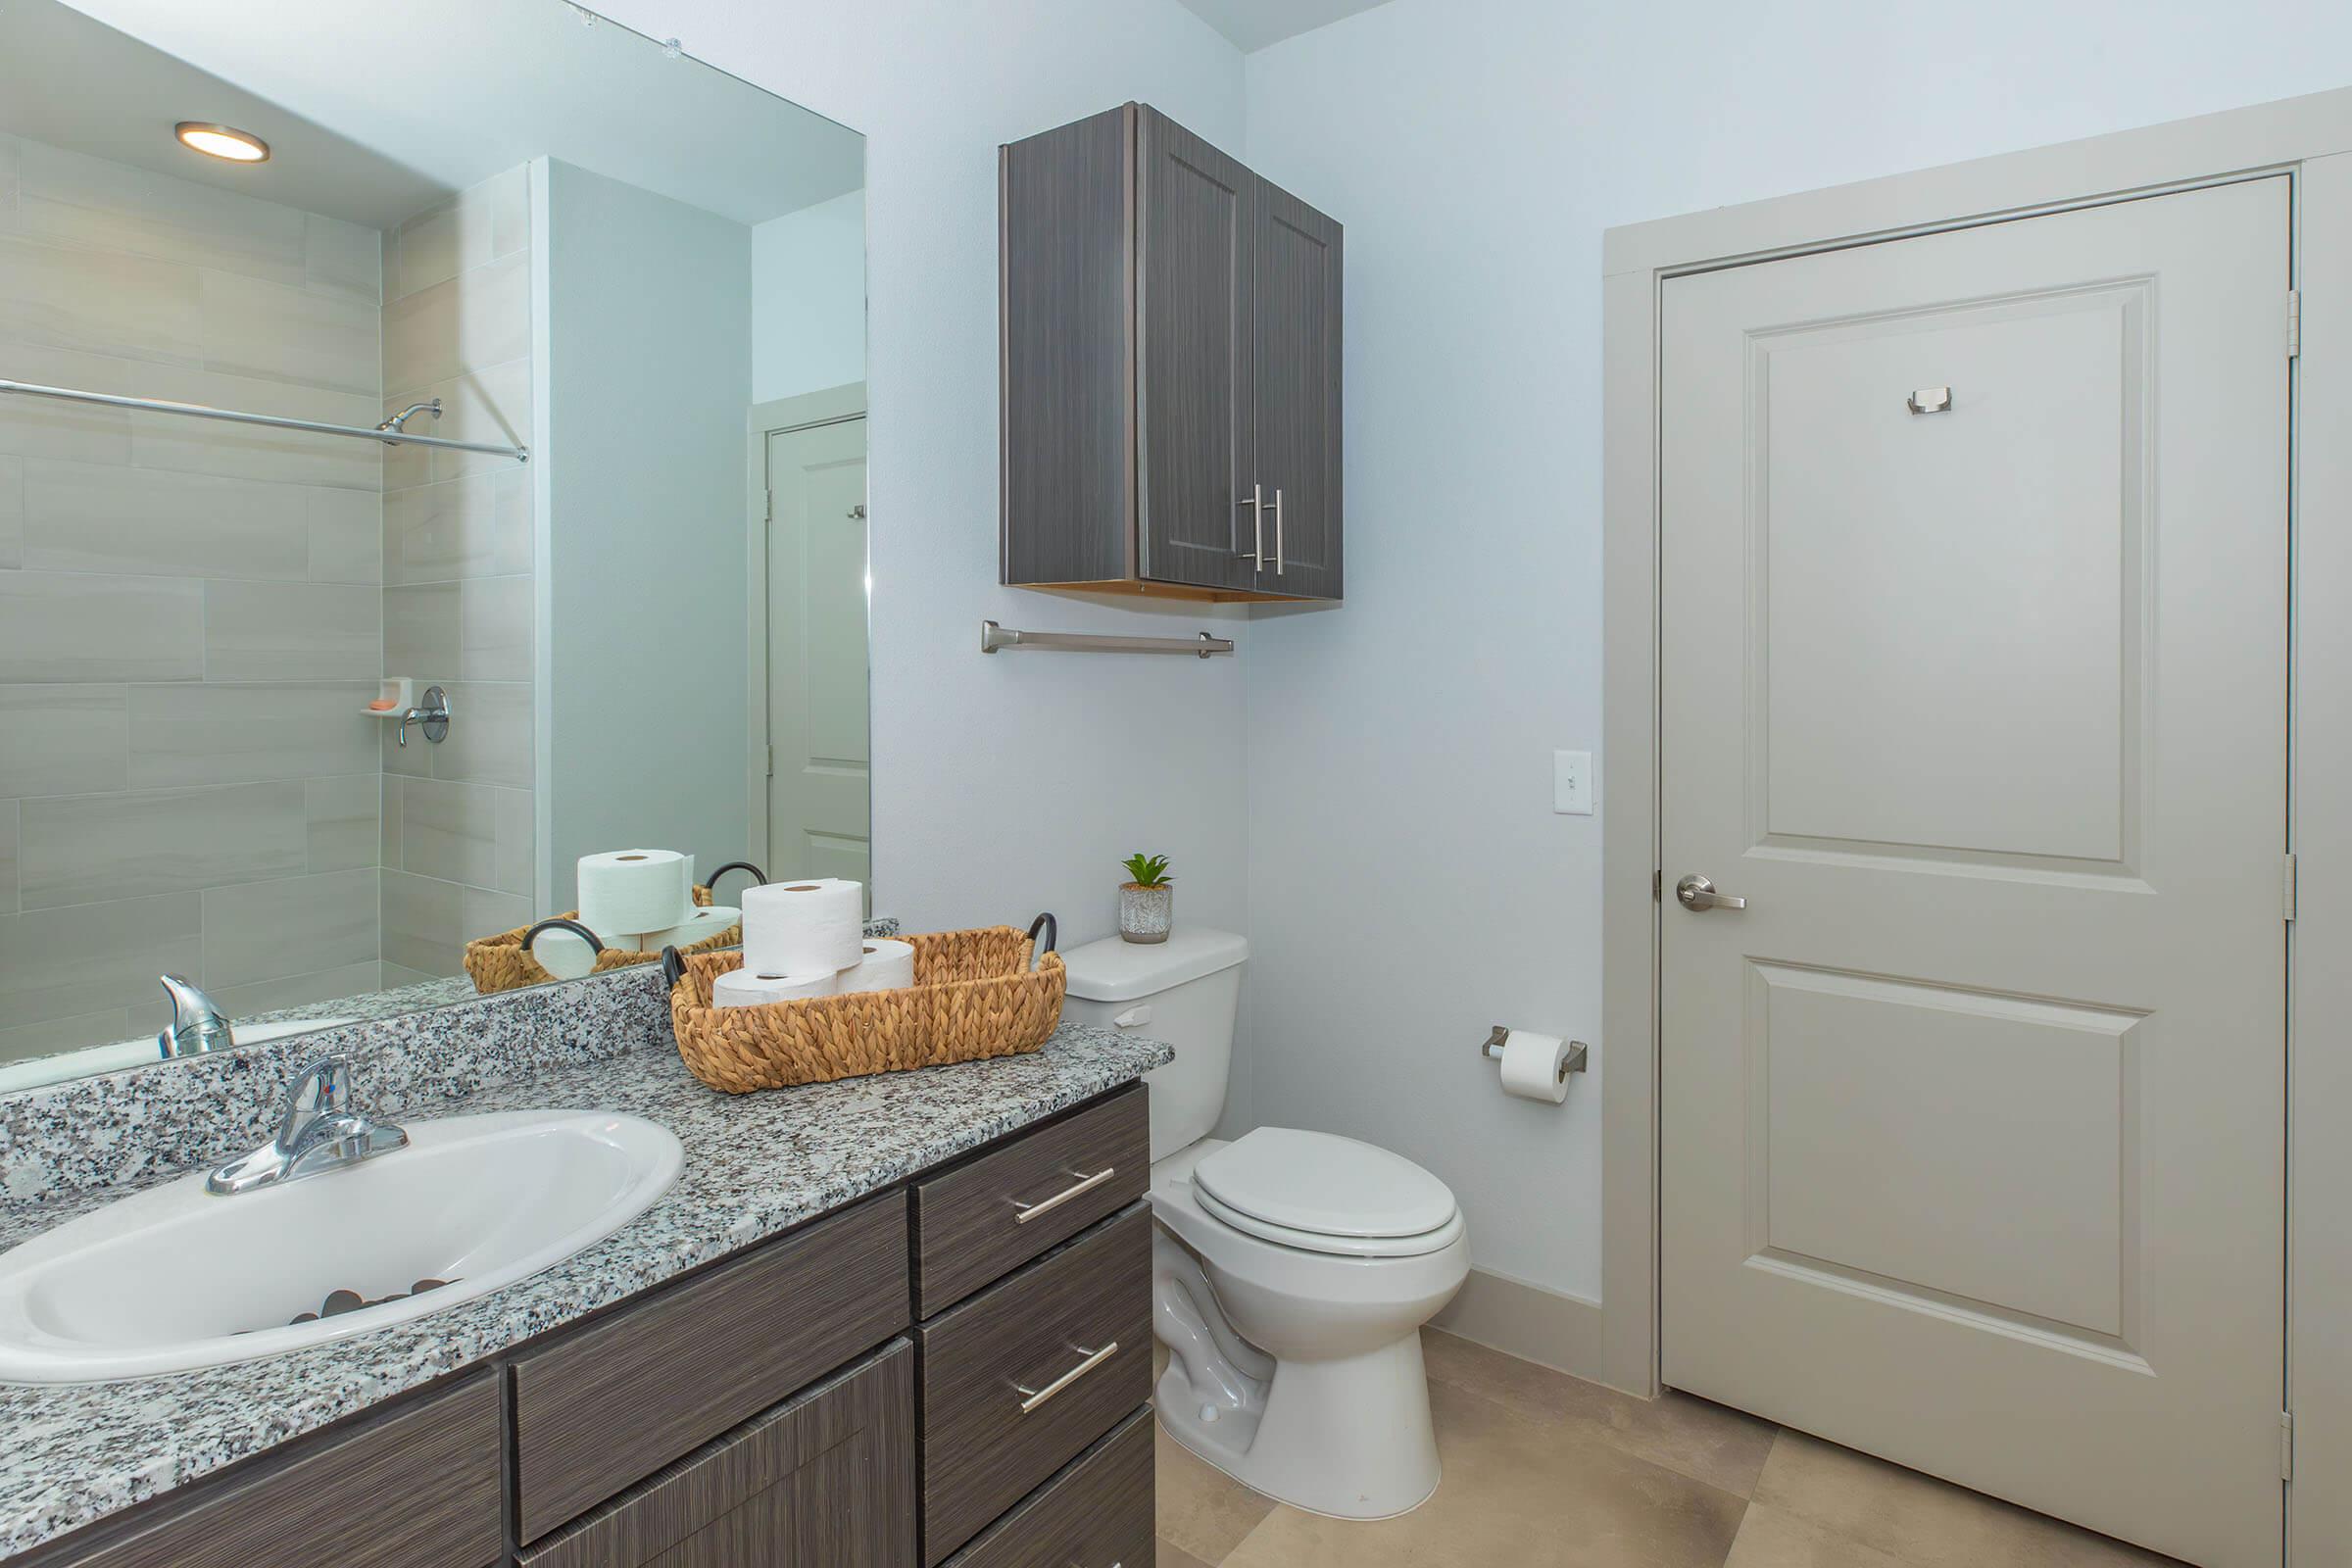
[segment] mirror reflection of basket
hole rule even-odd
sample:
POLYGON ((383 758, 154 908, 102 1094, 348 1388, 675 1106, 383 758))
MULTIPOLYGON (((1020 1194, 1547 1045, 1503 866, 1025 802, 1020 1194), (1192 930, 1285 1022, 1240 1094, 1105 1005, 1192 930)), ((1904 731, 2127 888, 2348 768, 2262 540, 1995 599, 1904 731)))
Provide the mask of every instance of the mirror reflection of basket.
POLYGON ((905 936, 915 951, 915 984, 902 989, 853 992, 744 1006, 716 1007, 711 997, 715 977, 742 965, 742 954, 678 951, 675 963, 664 955, 664 971, 672 976, 670 1014, 681 1058, 697 1078, 716 1089, 738 1093, 1034 1052, 1053 1034, 1060 1015, 1067 977, 1051 929, 1032 967, 1036 932, 1052 920, 1043 915, 1028 933, 1006 926, 905 936))
MULTIPOLYGON (((525 945, 525 938, 548 922, 541 922, 467 942, 464 958, 465 967, 480 995, 549 983, 558 978, 539 963, 525 945)), ((657 961, 660 952, 642 952, 604 947, 595 959, 591 974, 601 974, 628 966, 657 961)), ((740 922, 682 951, 702 955, 739 945, 742 939, 740 922)), ((691 890, 696 906, 708 907, 714 904, 710 888, 700 884, 691 890)), ((577 923, 577 910, 555 918, 577 923)))

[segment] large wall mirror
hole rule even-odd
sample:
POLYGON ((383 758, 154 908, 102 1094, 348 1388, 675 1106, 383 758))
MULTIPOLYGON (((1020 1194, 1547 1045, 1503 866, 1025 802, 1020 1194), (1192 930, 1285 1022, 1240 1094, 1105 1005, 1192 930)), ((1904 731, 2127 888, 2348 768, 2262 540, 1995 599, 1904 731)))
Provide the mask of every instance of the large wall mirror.
POLYGON ((0 8, 0 1089, 159 1060, 174 1021, 209 1004, 240 1043, 457 1002, 548 975, 468 971, 468 947, 575 907, 581 857, 647 848, 786 874, 864 878, 869 860, 862 137, 564 0, 408 0, 388 26, 342 6, 270 7, 270 25, 218 26, 171 0, 8 0, 0 8))

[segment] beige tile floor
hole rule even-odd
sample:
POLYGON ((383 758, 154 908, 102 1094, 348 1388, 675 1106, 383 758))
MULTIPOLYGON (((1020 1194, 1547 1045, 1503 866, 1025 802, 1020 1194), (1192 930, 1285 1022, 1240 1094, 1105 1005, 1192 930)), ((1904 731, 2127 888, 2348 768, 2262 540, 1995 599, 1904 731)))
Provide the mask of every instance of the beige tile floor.
POLYGON ((1688 1396, 1643 1402, 1431 1329, 1423 1338, 1445 1478, 1433 1499, 1402 1519, 1368 1524, 1334 1521, 1271 1502, 1227 1478, 1158 1434, 1158 1568, 2146 1568, 2171 1561, 1688 1396))

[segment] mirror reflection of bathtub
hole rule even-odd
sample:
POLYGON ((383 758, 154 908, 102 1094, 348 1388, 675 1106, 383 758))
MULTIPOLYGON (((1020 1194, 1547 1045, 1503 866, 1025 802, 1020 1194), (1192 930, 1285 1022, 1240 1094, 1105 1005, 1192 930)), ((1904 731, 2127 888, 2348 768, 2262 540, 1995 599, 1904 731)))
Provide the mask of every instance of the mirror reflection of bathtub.
POLYGON ((174 1014, 157 978, 184 974, 230 1019, 235 1044, 471 998, 465 945, 575 907, 572 862, 591 852, 649 845, 783 873, 867 877, 868 835, 862 137, 560 0, 418 0, 398 29, 220 29, 158 0, 12 0, 0 13, 0 1090, 154 1061, 174 1014))

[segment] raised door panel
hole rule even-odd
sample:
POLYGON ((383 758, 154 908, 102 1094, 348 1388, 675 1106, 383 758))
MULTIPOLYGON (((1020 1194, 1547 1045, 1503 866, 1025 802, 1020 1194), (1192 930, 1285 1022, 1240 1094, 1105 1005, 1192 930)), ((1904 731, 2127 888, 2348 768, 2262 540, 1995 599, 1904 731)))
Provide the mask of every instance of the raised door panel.
POLYGON ((1343 587, 1342 379, 1343 234, 1342 225, 1269 182, 1252 176, 1248 230, 1251 318, 1249 360, 1250 388, 1246 478, 1262 489, 1266 514, 1263 555, 1251 576, 1261 592, 1339 600, 1343 587))
POLYGON ((1244 588, 1258 586, 1247 555, 1255 525, 1243 455, 1250 395, 1245 359, 1249 319, 1245 247, 1246 194, 1254 177, 1234 160, 1151 109, 1139 114, 1137 258, 1138 334, 1139 574, 1147 579, 1207 587, 1244 588))

